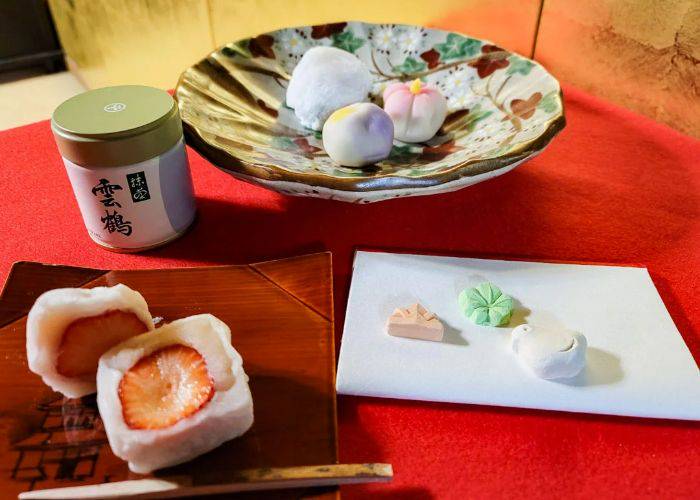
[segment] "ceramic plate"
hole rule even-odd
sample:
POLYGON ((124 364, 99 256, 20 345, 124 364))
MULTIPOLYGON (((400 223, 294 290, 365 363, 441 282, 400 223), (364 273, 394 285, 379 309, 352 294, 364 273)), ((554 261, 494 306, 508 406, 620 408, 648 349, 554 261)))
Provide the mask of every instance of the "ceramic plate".
POLYGON ((484 41, 446 31, 406 25, 347 22, 334 24, 288 28, 231 43, 219 49, 184 72, 175 91, 189 144, 220 168, 234 176, 287 194, 328 198, 364 203, 405 196, 423 195, 456 190, 506 172, 540 152, 565 125, 560 87, 556 79, 537 63, 484 41), (407 144, 396 141, 388 159, 365 169, 339 167, 324 152, 320 133, 302 127, 284 100, 291 72, 306 50, 319 45, 333 46, 353 53, 369 67, 375 82, 369 98, 381 105, 381 93, 388 84, 419 78, 438 87, 448 99, 449 116, 437 136, 424 144, 407 144))

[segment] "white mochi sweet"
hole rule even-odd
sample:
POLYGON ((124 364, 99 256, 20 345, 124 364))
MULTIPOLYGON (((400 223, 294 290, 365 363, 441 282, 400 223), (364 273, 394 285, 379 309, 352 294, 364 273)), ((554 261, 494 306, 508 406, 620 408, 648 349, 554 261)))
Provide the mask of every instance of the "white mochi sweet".
POLYGON ((587 338, 578 332, 563 330, 548 329, 529 325, 521 325, 512 330, 512 348, 523 364, 527 366, 537 376, 544 379, 572 378, 582 371, 586 363, 587 338))
POLYGON ((154 470, 186 462, 217 447, 223 443, 244 434, 253 424, 253 403, 247 376, 243 369, 242 358, 231 344, 231 332, 227 325, 212 315, 202 314, 174 321, 148 334, 135 337, 117 346, 104 354, 100 360, 97 377, 98 394, 97 402, 111 448, 116 455, 127 461, 131 471, 138 473, 148 473, 154 470), (130 368, 145 357, 164 348, 176 345, 182 345, 194 349, 203 357, 214 388, 214 394, 208 402, 194 413, 167 427, 154 429, 131 428, 126 422, 119 392, 121 380, 130 368))
POLYGON ((121 311, 133 313, 149 330, 153 330, 153 321, 146 302, 141 294, 122 284, 110 287, 80 288, 64 288, 47 291, 38 298, 28 314, 26 329, 26 346, 29 369, 42 377, 43 382, 56 391, 70 398, 77 398, 96 392, 96 377, 67 377, 57 371, 57 361, 64 332, 73 321, 100 315, 109 311, 121 311))
POLYGON ((346 51, 332 47, 319 46, 309 49, 303 56, 293 71, 286 95, 286 102, 293 110, 303 126, 320 131, 325 121, 335 110, 350 104, 367 100, 371 88, 372 80, 369 70, 356 56, 346 51))

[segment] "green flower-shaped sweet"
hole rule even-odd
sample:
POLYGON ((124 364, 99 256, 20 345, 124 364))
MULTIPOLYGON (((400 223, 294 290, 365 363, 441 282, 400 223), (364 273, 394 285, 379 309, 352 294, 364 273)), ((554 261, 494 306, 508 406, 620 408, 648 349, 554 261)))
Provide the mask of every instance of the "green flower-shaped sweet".
POLYGON ((505 294, 496 286, 488 282, 484 282, 473 288, 466 289, 461 292, 458 299, 459 304, 467 318, 477 325, 484 326, 499 326, 507 324, 510 320, 513 309, 513 302, 512 298, 505 294))

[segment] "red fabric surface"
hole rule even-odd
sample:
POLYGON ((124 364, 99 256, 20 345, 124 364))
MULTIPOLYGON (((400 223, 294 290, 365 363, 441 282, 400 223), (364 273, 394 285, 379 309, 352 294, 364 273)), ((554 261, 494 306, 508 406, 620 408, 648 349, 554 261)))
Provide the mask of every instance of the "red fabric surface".
MULTIPOLYGON (((569 87, 565 88, 568 126, 543 154, 504 176, 451 194, 397 200, 362 206, 319 200, 286 197, 233 179, 189 151, 200 215, 197 225, 184 237, 166 247, 140 255, 114 255, 95 246, 86 233, 47 121, 0 133, 0 278, 4 281, 13 260, 29 260, 107 268, 140 268, 253 262, 325 249, 333 251, 337 336, 342 330, 353 248, 366 247, 464 255, 646 265, 664 301, 696 360, 700 359, 700 142, 569 87)), ((339 397, 340 460, 348 462, 392 462, 396 477, 391 485, 352 486, 342 489, 346 498, 390 498, 601 497, 695 498, 700 487, 700 428, 697 423, 649 420, 460 405, 339 397)))

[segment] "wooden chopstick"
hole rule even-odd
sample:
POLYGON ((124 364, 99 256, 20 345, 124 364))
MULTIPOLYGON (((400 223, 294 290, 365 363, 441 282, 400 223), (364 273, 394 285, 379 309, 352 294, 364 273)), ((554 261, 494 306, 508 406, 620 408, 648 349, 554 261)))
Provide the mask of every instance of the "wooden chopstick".
POLYGON ((212 484, 193 485, 191 477, 153 478, 61 488, 57 488, 23 492, 19 496, 19 500, 62 499, 68 500, 128 498, 149 499, 183 497, 183 496, 308 487, 374 482, 388 482, 394 477, 391 464, 372 463, 374 464, 340 464, 253 469, 236 471, 229 482, 212 484))

